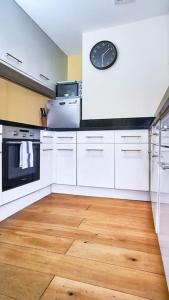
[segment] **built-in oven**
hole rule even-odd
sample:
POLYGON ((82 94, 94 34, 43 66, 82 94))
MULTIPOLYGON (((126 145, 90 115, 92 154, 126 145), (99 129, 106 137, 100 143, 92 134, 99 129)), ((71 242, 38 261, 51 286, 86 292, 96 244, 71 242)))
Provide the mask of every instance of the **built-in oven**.
POLYGON ((3 126, 2 143, 2 191, 6 191, 40 179, 40 130, 38 129, 21 128, 8 126, 3 126), (21 146, 24 142, 31 142, 32 150, 32 164, 24 168, 20 167, 21 153, 21 146))

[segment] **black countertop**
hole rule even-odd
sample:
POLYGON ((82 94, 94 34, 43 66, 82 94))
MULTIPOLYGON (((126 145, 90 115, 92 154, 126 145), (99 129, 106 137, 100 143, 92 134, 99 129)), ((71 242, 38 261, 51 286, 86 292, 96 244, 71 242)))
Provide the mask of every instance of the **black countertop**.
POLYGON ((104 130, 125 130, 130 129, 128 130, 143 129, 149 129, 154 119, 153 117, 142 117, 140 118, 127 118, 107 119, 99 119, 85 120, 81 120, 80 128, 52 128, 40 126, 29 124, 22 123, 4 120, 0 120, 0 124, 2 125, 18 127, 26 128, 30 128, 43 130, 60 131, 73 131, 104 130))

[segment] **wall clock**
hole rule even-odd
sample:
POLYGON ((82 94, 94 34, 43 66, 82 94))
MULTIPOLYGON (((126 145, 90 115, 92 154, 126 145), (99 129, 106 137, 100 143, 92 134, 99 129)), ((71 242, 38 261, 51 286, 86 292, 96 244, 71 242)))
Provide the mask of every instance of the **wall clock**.
POLYGON ((95 46, 91 49, 90 56, 90 60, 93 66, 98 69, 100 70, 104 70, 111 67, 115 62, 117 58, 117 49, 115 45, 112 42, 108 41, 101 41, 94 45, 95 46))

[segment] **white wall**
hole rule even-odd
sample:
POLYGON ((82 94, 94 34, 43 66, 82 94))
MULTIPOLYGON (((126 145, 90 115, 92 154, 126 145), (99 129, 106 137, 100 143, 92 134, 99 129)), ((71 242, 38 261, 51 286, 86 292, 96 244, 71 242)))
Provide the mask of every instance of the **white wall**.
POLYGON ((162 15, 162 16, 124 25, 83 33, 83 119, 139 117, 153 116, 169 84, 169 15, 162 15), (89 59, 90 51, 94 44, 102 40, 110 40, 117 46, 119 53, 118 59, 114 65, 110 69, 101 71, 94 68, 89 59))

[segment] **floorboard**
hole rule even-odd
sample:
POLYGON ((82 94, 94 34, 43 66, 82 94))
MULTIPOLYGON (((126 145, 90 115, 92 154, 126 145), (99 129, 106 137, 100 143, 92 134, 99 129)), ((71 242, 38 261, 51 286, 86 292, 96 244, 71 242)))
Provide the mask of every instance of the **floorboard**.
POLYGON ((12 299, 25 300, 41 299, 46 300, 65 300, 70 299, 75 300, 114 300, 168 300, 169 298, 157 237, 154 230, 151 207, 150 203, 146 202, 92 197, 56 194, 52 194, 0 223, 0 300, 8 300, 12 299))

